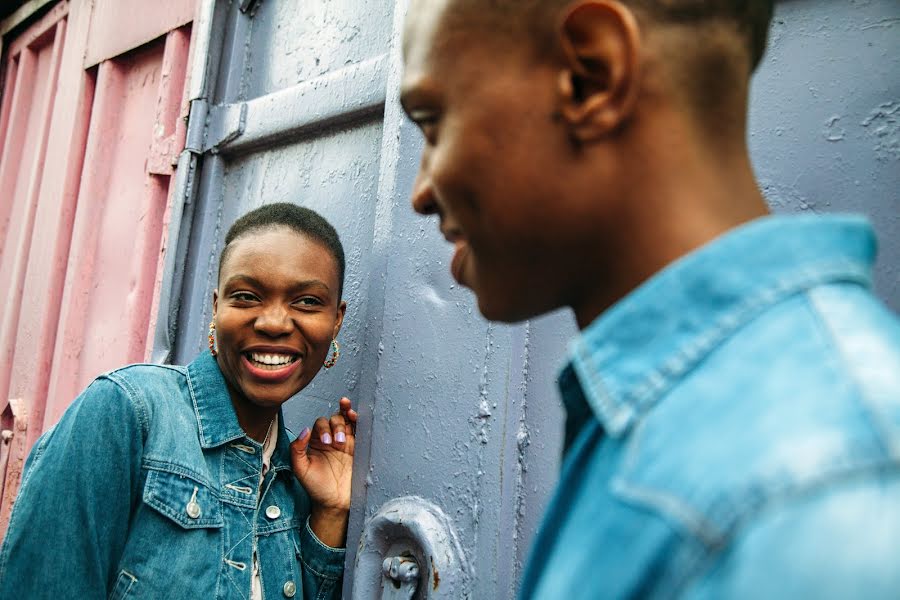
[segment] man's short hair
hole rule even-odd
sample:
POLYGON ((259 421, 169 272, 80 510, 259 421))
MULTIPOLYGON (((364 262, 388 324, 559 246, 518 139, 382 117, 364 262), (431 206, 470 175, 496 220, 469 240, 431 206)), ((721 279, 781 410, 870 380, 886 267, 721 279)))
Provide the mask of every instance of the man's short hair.
MULTIPOLYGON (((664 45, 660 46, 674 98, 682 98, 684 108, 712 139, 733 139, 744 132, 748 78, 759 65, 765 52, 769 27, 774 10, 774 0, 618 0, 633 11, 640 25, 650 32, 655 29, 676 34, 659 36, 664 45)), ((501 45, 505 38, 513 43, 530 45, 535 61, 549 60, 558 53, 558 29, 563 10, 574 0, 451 0, 448 27, 460 29, 482 29, 501 45)))
POLYGON ((323 217, 311 209, 290 203, 270 203, 262 206, 247 213, 235 221, 226 234, 224 247, 219 259, 219 275, 221 275, 221 268, 230 253, 234 241, 252 234, 279 228, 286 228, 322 244, 332 255, 338 268, 339 288, 338 298, 342 298, 342 293, 345 269, 345 256, 342 244, 334 227, 323 217))
MULTIPOLYGON (((718 23, 731 25, 743 40, 752 71, 758 66, 765 52, 769 27, 774 9, 774 0, 620 0, 623 4, 632 8, 638 15, 662 24, 703 25, 718 23)), ((524 24, 527 32, 540 42, 553 35, 559 12, 574 0, 456 0, 457 8, 465 8, 465 15, 472 9, 492 21, 503 21, 507 32, 511 26, 521 29, 524 24)))

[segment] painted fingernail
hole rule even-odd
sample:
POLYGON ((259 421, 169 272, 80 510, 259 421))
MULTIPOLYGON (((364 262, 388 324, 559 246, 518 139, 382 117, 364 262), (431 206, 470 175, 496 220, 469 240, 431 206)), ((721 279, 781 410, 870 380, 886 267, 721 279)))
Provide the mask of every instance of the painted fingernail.
POLYGON ((344 432, 337 432, 335 435, 335 441, 339 443, 343 443, 346 441, 346 437, 344 432))
POLYGON ((323 433, 320 439, 323 444, 327 445, 331 445, 332 443, 332 439, 330 434, 326 433, 323 433))
POLYGON ((307 426, 300 433, 298 439, 304 439, 309 434, 310 430, 307 426))

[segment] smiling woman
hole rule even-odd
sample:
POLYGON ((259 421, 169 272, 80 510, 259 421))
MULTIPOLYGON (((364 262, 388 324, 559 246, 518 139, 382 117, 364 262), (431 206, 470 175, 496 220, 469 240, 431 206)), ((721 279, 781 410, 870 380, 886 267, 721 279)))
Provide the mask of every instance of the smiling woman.
POLYGON ((338 336, 347 306, 342 300, 344 252, 332 225, 313 211, 290 204, 270 204, 245 215, 230 228, 220 262, 209 335, 210 349, 187 366, 132 365, 99 377, 81 395, 56 426, 40 439, 28 460, 22 486, 0 554, 0 597, 48 597, 247 598, 280 597, 327 598, 340 596, 357 414, 343 397, 334 416, 319 419, 291 442, 283 421, 281 405, 311 382, 322 367, 330 368, 339 356, 338 336))

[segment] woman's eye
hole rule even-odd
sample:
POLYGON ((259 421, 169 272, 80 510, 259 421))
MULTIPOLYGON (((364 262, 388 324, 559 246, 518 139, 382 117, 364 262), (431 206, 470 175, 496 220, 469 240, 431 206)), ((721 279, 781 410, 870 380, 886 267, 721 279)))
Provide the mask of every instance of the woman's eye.
POLYGON ((303 297, 296 300, 294 304, 304 307, 320 306, 324 304, 318 299, 314 297, 303 297))
POLYGON ((239 302, 252 302, 256 300, 256 296, 250 293, 246 292, 236 292, 231 295, 231 298, 239 302))

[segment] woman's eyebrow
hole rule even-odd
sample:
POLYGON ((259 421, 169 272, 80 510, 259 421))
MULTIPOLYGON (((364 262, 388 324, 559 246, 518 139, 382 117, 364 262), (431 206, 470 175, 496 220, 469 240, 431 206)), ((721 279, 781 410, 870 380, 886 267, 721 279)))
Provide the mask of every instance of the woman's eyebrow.
POLYGON ((248 275, 239 274, 229 277, 226 281, 224 287, 235 285, 239 283, 247 284, 253 287, 262 288, 266 287, 264 284, 255 278, 248 275))
POLYGON ((319 287, 323 288, 330 293, 330 287, 323 281, 316 279, 309 280, 299 281, 293 284, 290 288, 293 291, 303 290, 311 288, 319 287))
MULTIPOLYGON (((265 283, 249 275, 240 274, 236 274, 227 279, 223 288, 228 288, 235 285, 243 283, 255 288, 266 289, 270 287, 265 283)), ((311 279, 293 282, 287 289, 291 292, 296 292, 302 290, 319 287, 330 293, 331 289, 324 281, 317 279, 311 279)))

